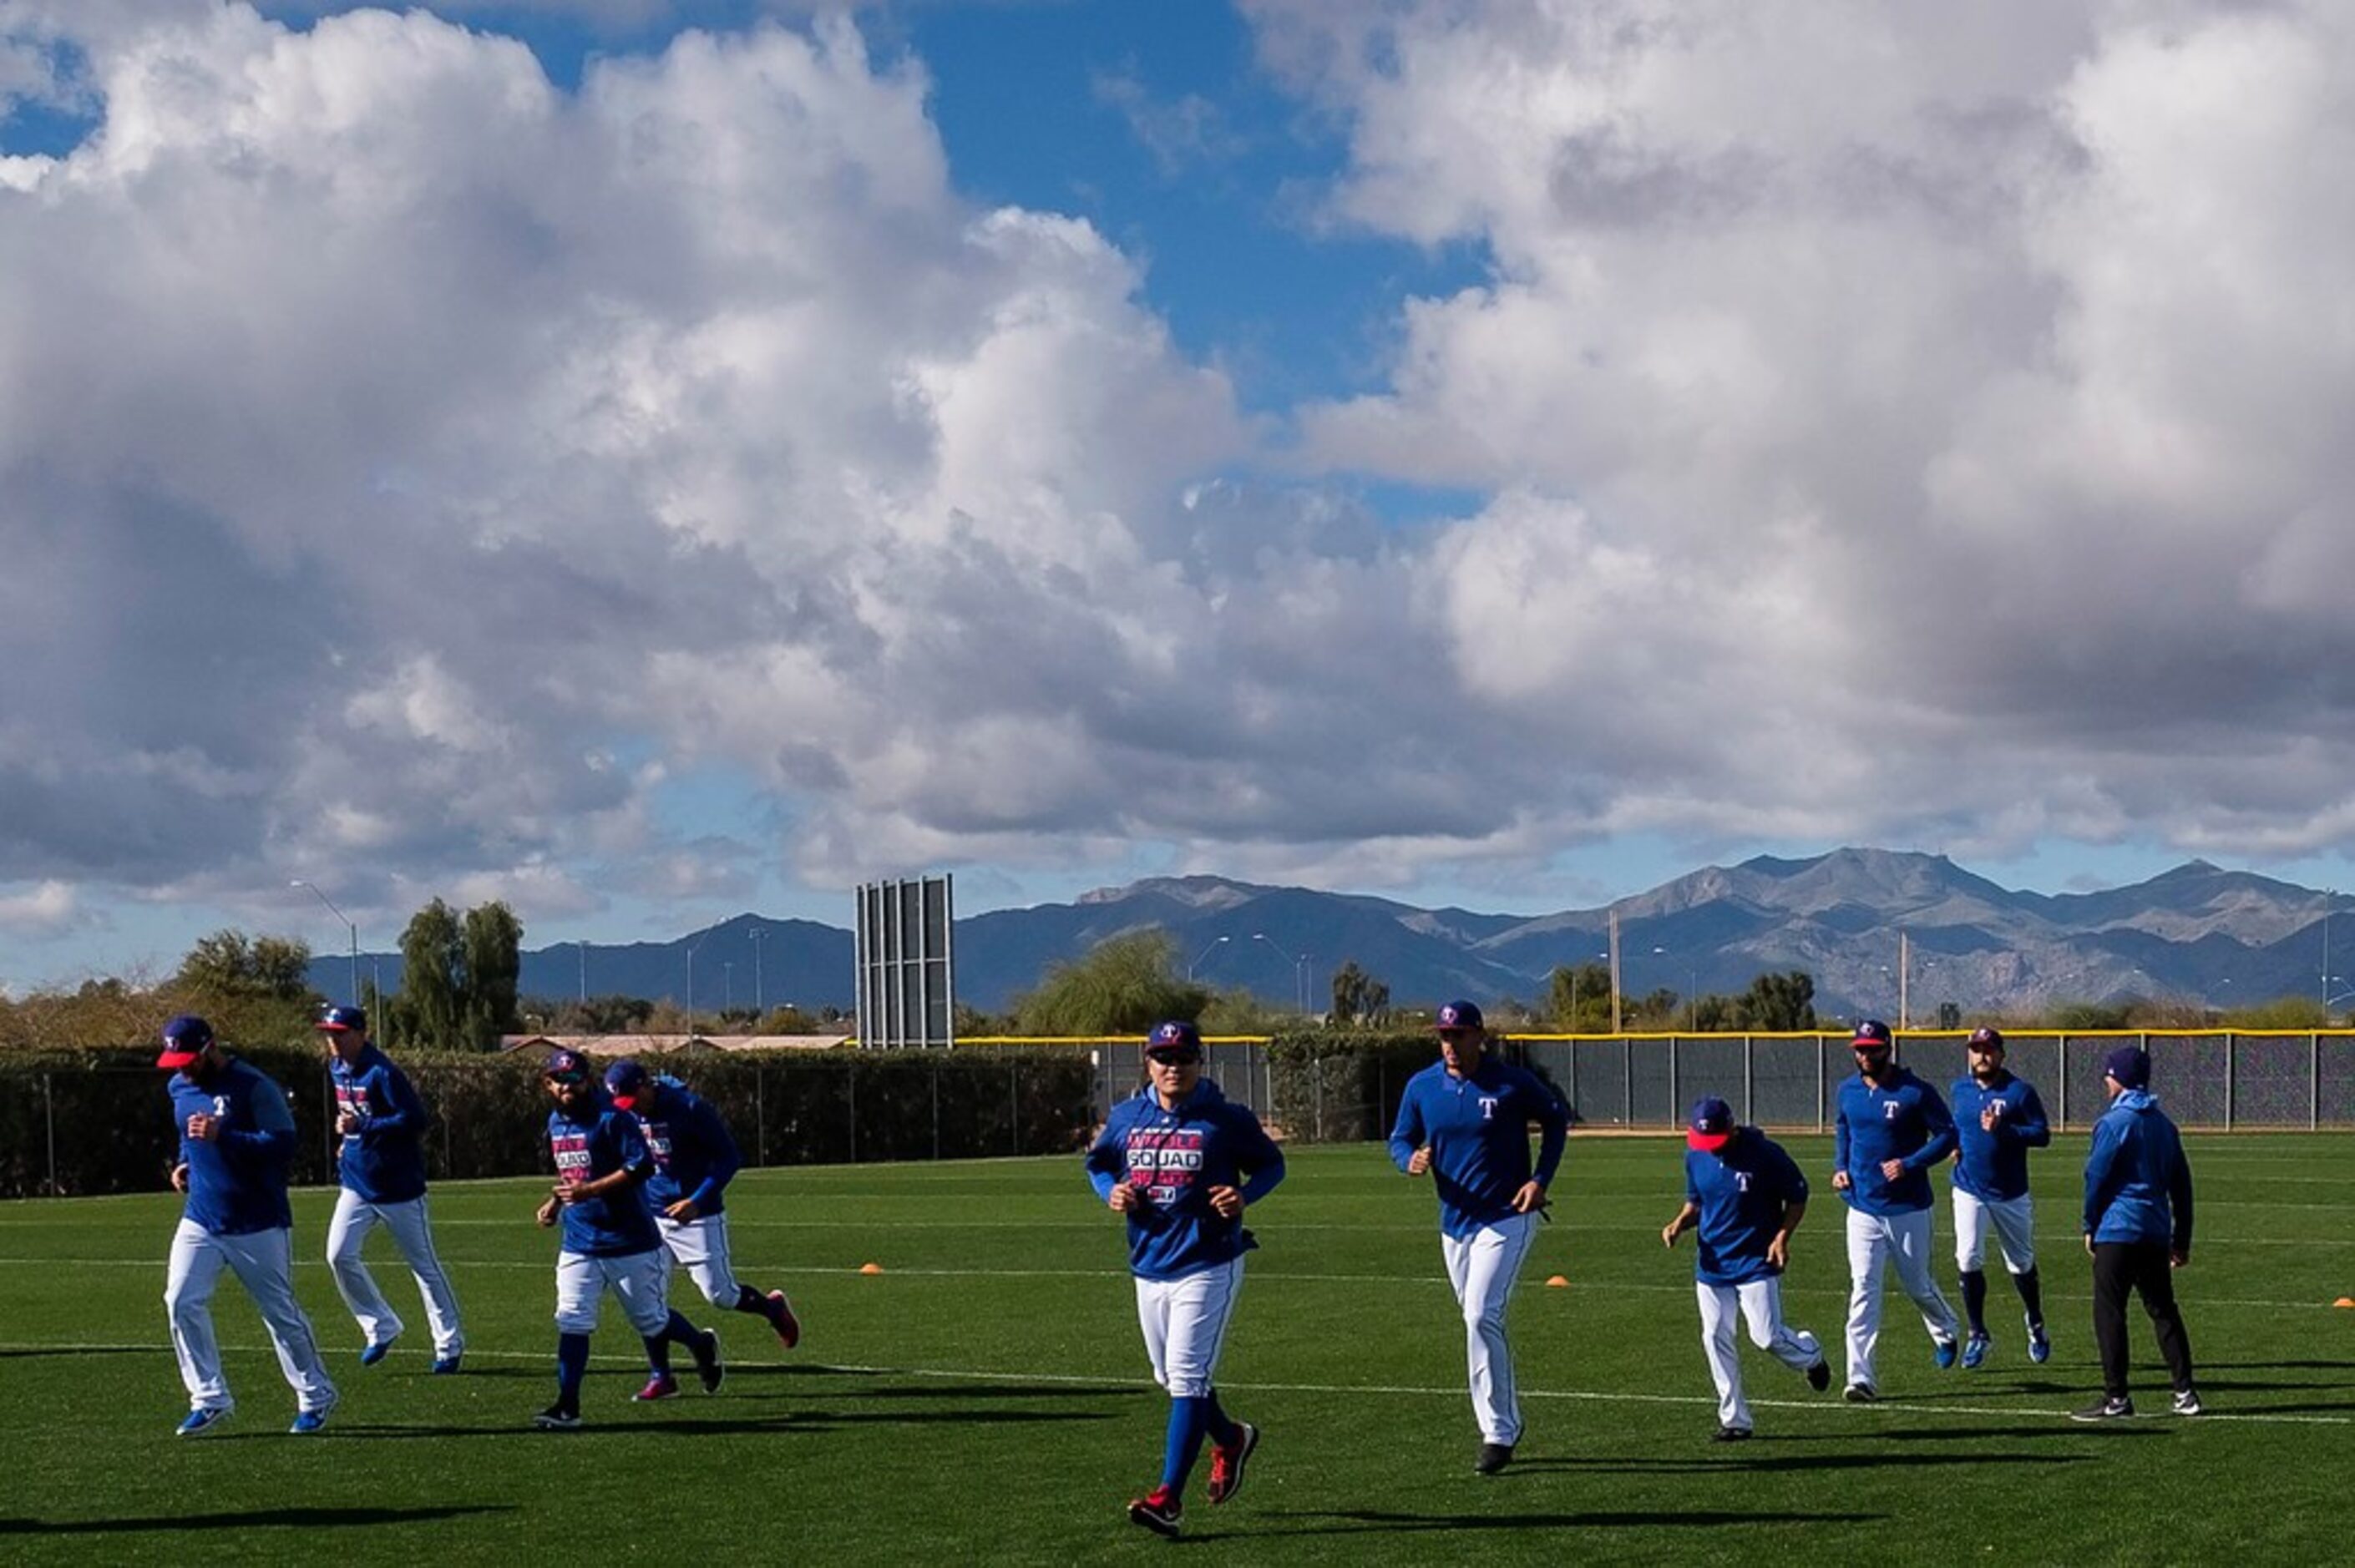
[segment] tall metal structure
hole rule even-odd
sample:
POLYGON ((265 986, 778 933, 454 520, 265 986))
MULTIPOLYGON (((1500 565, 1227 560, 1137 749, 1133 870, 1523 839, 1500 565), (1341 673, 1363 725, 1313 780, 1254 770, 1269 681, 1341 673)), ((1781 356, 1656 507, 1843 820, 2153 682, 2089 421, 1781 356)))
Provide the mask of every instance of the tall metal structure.
POLYGON ((861 885, 855 891, 856 972, 858 1039, 864 1048, 945 1048, 954 1046, 953 878, 943 876, 861 885))

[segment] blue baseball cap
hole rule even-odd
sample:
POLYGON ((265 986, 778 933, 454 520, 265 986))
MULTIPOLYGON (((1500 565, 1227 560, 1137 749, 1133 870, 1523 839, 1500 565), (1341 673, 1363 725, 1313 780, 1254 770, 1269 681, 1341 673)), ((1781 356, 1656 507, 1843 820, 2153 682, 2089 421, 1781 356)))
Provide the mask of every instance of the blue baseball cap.
POLYGON ((192 1065, 215 1041, 214 1030, 204 1018, 192 1014, 175 1015, 162 1030, 163 1049, 156 1061, 157 1068, 178 1070, 192 1065))
POLYGON ((1203 1054, 1203 1042, 1198 1025, 1188 1021, 1168 1021, 1156 1025, 1146 1037, 1145 1051, 1147 1057, 1169 1061, 1198 1061, 1203 1054))
POLYGON ((319 1031, 336 1032, 353 1031, 366 1033, 368 1027, 366 1013, 362 1008, 350 1005, 331 1005, 323 1010, 314 1028, 319 1031))
POLYGON ((1692 1107, 1689 1120, 1688 1141, 1689 1147, 1696 1150, 1713 1152, 1722 1148, 1732 1137, 1736 1129, 1734 1115, 1728 1102, 1717 1097, 1706 1097, 1697 1101, 1692 1107))
POLYGON ((2006 1049, 2005 1039, 2000 1030, 1992 1026, 1980 1026, 1973 1031, 1966 1043, 1968 1049, 2002 1051, 2006 1049))
POLYGON ((616 1106, 624 1110, 634 1109, 639 1100, 649 1097, 651 1075, 645 1067, 636 1060, 625 1058, 613 1063, 605 1073, 605 1086, 613 1097, 616 1106))
POLYGON ((558 1050, 549 1055, 543 1069, 543 1077, 549 1081, 568 1085, 590 1082, 593 1076, 591 1065, 582 1054, 570 1050, 558 1050))
POLYGON ((1890 1048, 1893 1043, 1890 1027, 1882 1021, 1869 1018, 1859 1022, 1855 1028, 1851 1044, 1853 1048, 1874 1047, 1890 1048))
POLYGON ((1434 1026, 1439 1031, 1456 1029, 1479 1031, 1485 1028, 1484 1017, 1478 1006, 1468 1001, 1458 1000, 1443 1004, 1437 1012, 1434 1026))
POLYGON ((2105 1059, 2105 1075, 2126 1090, 2147 1088, 2150 1079, 2151 1063, 2148 1052, 2137 1045, 2121 1045, 2109 1052, 2105 1059))

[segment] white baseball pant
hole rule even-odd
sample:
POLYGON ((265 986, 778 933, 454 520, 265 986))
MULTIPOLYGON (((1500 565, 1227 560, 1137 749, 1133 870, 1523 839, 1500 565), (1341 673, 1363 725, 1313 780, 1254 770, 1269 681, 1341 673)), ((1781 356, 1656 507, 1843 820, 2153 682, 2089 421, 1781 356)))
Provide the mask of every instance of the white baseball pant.
POLYGON ((1173 1280, 1158 1281, 1137 1277, 1135 1282, 1139 1319, 1155 1379, 1174 1398, 1204 1398, 1213 1391, 1216 1368, 1242 1279, 1244 1261, 1241 1257, 1173 1280))
POLYGON ((1820 1344, 1813 1334, 1786 1328, 1782 1317, 1780 1277, 1771 1276, 1732 1287, 1696 1280, 1702 1346, 1719 1398, 1720 1426, 1747 1431, 1753 1427, 1752 1415, 1742 1392, 1737 1337, 1737 1320, 1746 1323, 1752 1341, 1784 1364, 1804 1373, 1822 1358, 1820 1344))
POLYGON ((322 1411, 334 1405, 338 1394, 326 1372, 310 1324, 293 1293, 291 1282, 291 1230, 280 1228, 231 1235, 213 1234, 184 1217, 175 1233, 169 1255, 165 1304, 176 1356, 193 1408, 228 1410, 235 1405, 223 1373, 209 1304, 224 1266, 233 1273, 257 1304, 285 1378, 296 1393, 300 1411, 322 1411))
POLYGON ((2032 1198, 2025 1193, 2009 1200, 1985 1200, 1957 1188, 1953 1191, 1957 1264, 1962 1272, 1974 1272, 1983 1268, 1987 1231, 1993 1228, 2007 1270, 2015 1277, 2034 1269, 2032 1198))
POLYGON ((1525 1256, 1534 1241, 1537 1214, 1516 1214, 1481 1226, 1471 1237, 1459 1240, 1442 1233, 1444 1263, 1465 1324, 1470 1397, 1484 1442, 1510 1446, 1518 1443, 1523 1425, 1505 1320, 1507 1307, 1525 1256))
POLYGON ((627 1320, 643 1337, 656 1334, 667 1325, 669 1315, 666 1295, 667 1262, 664 1250, 658 1246, 646 1252, 620 1256, 594 1255, 559 1252, 555 1322, 560 1333, 591 1334, 597 1327, 602 1293, 609 1287, 621 1304, 627 1320))
POLYGON ((732 1272, 727 1215, 725 1212, 683 1223, 657 1217, 667 1259, 686 1271, 706 1299, 713 1305, 733 1309, 739 1300, 739 1285, 732 1272))
POLYGON ((347 1188, 341 1189, 328 1231, 326 1254, 339 1293, 370 1346, 387 1343, 403 1331, 404 1324, 378 1288, 361 1255, 368 1234, 379 1224, 388 1230, 413 1276, 431 1327, 436 1359, 448 1359, 463 1353, 464 1340, 455 1297, 434 1248, 425 1197, 394 1203, 371 1202, 347 1188))
POLYGON ((1893 1262, 1902 1289, 1917 1307, 1934 1344, 1953 1344, 1959 1331, 1955 1315, 1938 1289, 1930 1270, 1933 1210, 1874 1216, 1850 1207, 1847 1213, 1847 1244, 1852 1285, 1846 1334, 1848 1383, 1877 1390, 1874 1358, 1880 1329, 1884 1269, 1893 1262))

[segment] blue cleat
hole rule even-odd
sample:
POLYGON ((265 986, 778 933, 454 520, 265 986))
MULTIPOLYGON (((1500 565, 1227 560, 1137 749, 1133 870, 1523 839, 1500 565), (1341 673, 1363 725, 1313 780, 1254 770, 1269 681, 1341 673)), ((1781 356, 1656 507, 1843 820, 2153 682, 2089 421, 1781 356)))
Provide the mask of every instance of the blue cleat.
POLYGON ((314 1409, 299 1411, 289 1429, 290 1435, 304 1436, 314 1435, 324 1428, 337 1402, 331 1398, 328 1402, 314 1409))
POLYGON ((1984 1363, 1991 1346, 1990 1337, 1983 1333, 1975 1333, 1970 1335, 1962 1351, 1961 1364, 1966 1370, 1977 1370, 1984 1363))
POLYGON ((2047 1361, 2052 1351, 2043 1325, 2032 1322, 2030 1326, 2030 1335, 2028 1353, 2031 1361, 2040 1364, 2047 1361))
POLYGON ((461 1369, 462 1352, 438 1359, 432 1363, 431 1371, 432 1374, 445 1375, 457 1373, 461 1369))
POLYGON ((230 1408, 225 1407, 199 1407, 192 1409, 176 1429, 176 1435, 182 1437, 197 1436, 218 1429, 230 1416, 230 1408))
POLYGON ((362 1367, 372 1367, 381 1362, 386 1357, 398 1335, 391 1339, 366 1346, 360 1353, 359 1361, 362 1367))
POLYGON ((1958 1349, 1953 1339, 1935 1342, 1934 1354, 1936 1366, 1941 1370, 1950 1370, 1955 1366, 1958 1349))

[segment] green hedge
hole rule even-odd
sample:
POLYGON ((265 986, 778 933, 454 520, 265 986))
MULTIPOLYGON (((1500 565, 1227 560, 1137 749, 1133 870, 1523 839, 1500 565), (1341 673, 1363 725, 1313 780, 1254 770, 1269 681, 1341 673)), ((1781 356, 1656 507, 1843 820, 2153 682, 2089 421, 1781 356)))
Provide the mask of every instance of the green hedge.
MULTIPOLYGON (((687 1083, 721 1111, 751 1166, 1071 1152, 1083 1146, 1094 1121, 1094 1073, 1086 1057, 1050 1051, 977 1048, 939 1053, 836 1051, 688 1054, 653 1064, 687 1083)), ((176 1148, 165 1074, 142 1052, 12 1053, 0 1060, 0 1196, 69 1195, 163 1190, 176 1148)), ((403 1054, 397 1058, 437 1118, 426 1142, 430 1175, 436 1180, 548 1172, 544 1127, 549 1107, 537 1058, 403 1054)), ((333 1181, 332 1095, 323 1060, 315 1051, 260 1048, 238 1052, 287 1090, 302 1136, 291 1178, 300 1185, 333 1181)))

